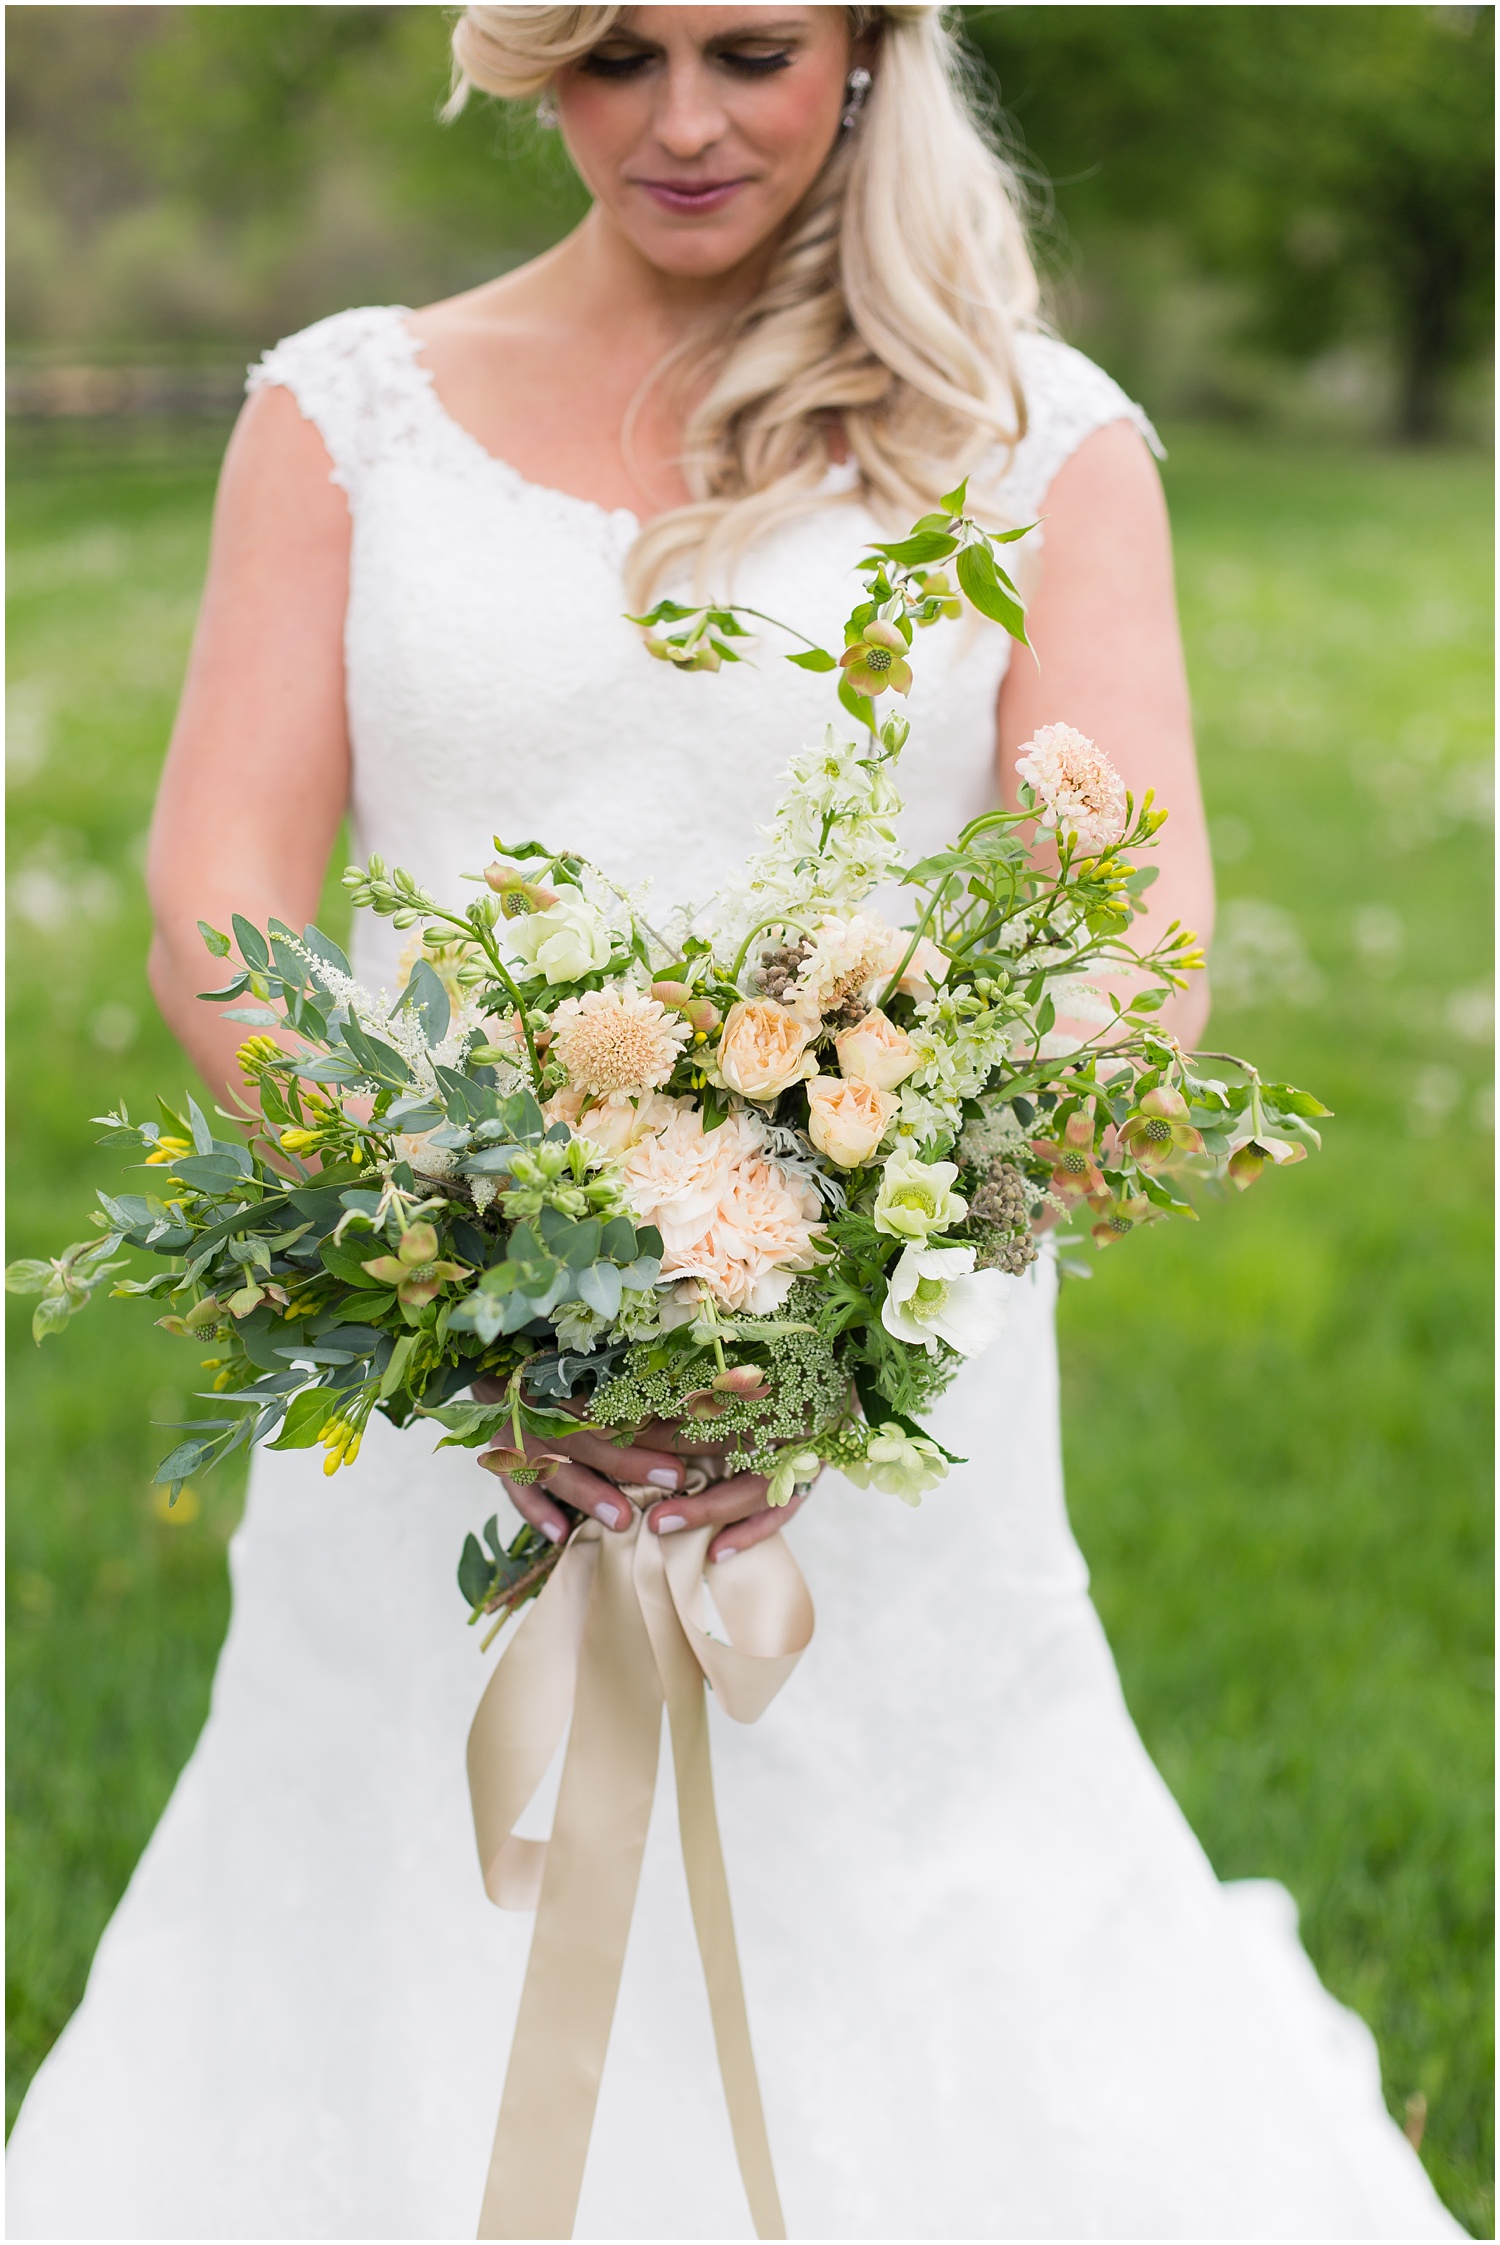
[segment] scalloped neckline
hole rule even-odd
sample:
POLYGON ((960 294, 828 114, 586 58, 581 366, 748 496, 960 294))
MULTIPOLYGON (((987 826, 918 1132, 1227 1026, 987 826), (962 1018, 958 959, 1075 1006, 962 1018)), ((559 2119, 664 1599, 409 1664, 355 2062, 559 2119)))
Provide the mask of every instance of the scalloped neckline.
POLYGON ((529 477, 507 458, 494 453, 448 409, 437 390, 433 371, 423 358, 425 346, 409 327, 410 308, 392 307, 393 324, 410 354, 410 364, 437 421, 479 462, 502 477, 520 495, 533 495, 578 509, 605 527, 627 526, 634 537, 643 527, 641 518, 628 507, 609 508, 585 496, 529 477))

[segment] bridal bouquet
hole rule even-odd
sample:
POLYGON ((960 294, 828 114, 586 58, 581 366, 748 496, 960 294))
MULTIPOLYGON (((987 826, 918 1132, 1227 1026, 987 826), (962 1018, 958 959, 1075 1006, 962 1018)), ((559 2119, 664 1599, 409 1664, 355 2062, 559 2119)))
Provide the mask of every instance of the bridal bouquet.
MULTIPOLYGON (((1132 799, 1102 752, 1065 724, 1043 726, 1019 756, 1020 808, 978 817, 938 854, 904 864, 896 828, 905 719, 880 711, 909 688, 917 633, 972 604, 1025 639, 1017 594, 959 487, 905 539, 873 549, 839 657, 810 643, 787 659, 838 676, 839 722, 792 760, 761 851, 722 894, 657 926, 615 874, 538 840, 500 842, 468 905, 444 903, 377 857, 344 875, 353 902, 411 932, 398 995, 364 989, 339 946, 315 927, 201 926, 209 952, 236 962, 210 999, 251 1032, 238 1058, 255 1103, 222 1135, 191 1098, 143 1123, 109 1114, 106 1141, 140 1148, 143 1189, 99 1198, 98 1237, 7 1272, 11 1289, 37 1293, 36 1337, 60 1327, 102 1287, 162 1305, 161 1326, 200 1350, 214 1415, 188 1421, 156 1477, 172 1490, 238 1446, 323 1447, 328 1471, 353 1461, 373 1411, 403 1426, 422 1416, 518 1481, 546 1471, 546 1444, 585 1424, 626 1435, 650 1418, 702 1419, 782 1505, 824 1465, 915 1504, 956 1462, 922 1423, 929 1405, 994 1334, 1048 1219, 1107 1246, 1162 1218, 1191 1215, 1190 1180, 1248 1183, 1315 1146, 1320 1103, 1228 1056, 1186 1057, 1157 1021, 1161 1004, 1202 963, 1192 934, 1174 923, 1143 951, 1130 943, 1164 810, 1132 799), (876 889, 910 898, 902 925, 872 905, 876 889), (122 1247, 157 1258, 151 1276, 123 1277, 122 1247), (466 1395, 481 1377, 502 1390, 493 1404, 466 1395)), ((466 1544, 458 1579, 474 1615, 508 1612, 539 1587, 559 1554, 529 1527, 505 1548, 493 1521, 466 1544)), ((743 658, 749 610, 660 603, 642 623, 650 654, 692 670, 743 658)))

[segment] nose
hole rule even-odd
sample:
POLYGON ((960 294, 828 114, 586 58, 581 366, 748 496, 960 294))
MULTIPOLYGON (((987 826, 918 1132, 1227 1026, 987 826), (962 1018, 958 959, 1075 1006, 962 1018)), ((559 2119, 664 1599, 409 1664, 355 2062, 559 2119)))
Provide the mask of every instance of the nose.
POLYGON ((700 156, 724 135, 729 122, 701 59, 694 57, 672 58, 662 80, 659 97, 652 119, 654 135, 664 151, 681 162, 700 156))

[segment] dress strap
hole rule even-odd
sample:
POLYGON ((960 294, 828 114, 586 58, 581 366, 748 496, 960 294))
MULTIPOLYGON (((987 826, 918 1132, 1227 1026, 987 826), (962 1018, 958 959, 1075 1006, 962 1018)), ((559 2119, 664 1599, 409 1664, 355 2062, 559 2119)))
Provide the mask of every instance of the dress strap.
POLYGON ((433 404, 430 377, 418 360, 418 343, 408 328, 406 307, 358 307, 327 317, 277 344, 247 373, 247 393, 274 385, 289 389, 303 414, 318 429, 333 463, 331 478, 356 501, 364 473, 382 459, 425 448, 433 434, 433 404))
POLYGON ((994 489, 994 501, 1016 522, 1038 514, 1055 475, 1089 435, 1103 427, 1124 419, 1137 428, 1157 457, 1165 457, 1165 448, 1146 414, 1103 370, 1075 349, 1047 336, 1025 332, 1015 340, 1018 369, 1027 405, 1027 431, 1007 462, 994 489))

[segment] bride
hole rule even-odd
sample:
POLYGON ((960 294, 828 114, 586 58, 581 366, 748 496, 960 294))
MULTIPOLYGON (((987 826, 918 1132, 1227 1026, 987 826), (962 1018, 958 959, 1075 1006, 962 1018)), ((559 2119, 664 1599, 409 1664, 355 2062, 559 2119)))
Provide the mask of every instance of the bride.
MULTIPOLYGON (((919 855, 991 802, 1036 724, 1066 719, 1172 806, 1155 914, 1205 928, 1212 897, 1150 426, 1103 373, 1046 334, 1008 180, 969 116, 949 36, 931 7, 780 6, 470 7, 454 33, 462 86, 538 103, 593 195, 588 218, 553 252, 450 303, 346 311, 279 345, 258 368, 222 476, 208 586, 152 841, 156 992, 208 1082, 231 1082, 234 1030, 202 1005, 198 918, 309 919, 339 824, 443 894, 498 834, 545 830, 669 900, 708 894, 750 849, 786 756, 822 721, 827 686, 775 661, 686 678, 648 662, 625 615, 665 586, 725 588, 822 636, 839 626, 861 542, 972 472, 995 518, 1030 522, 1033 664, 981 623, 939 632, 913 695, 904 840, 919 855)), ((1279 1887, 1220 1885, 1132 1730, 1066 1520, 1060 1478, 1051 1260, 1042 1257, 1003 1338, 946 1396, 935 1430, 970 1462, 916 1515, 826 1476, 790 1529, 819 1606, 818 1636, 793 1682, 754 1730, 715 1725, 721 1815, 769 2131, 791 2235, 815 2238, 1433 2238, 1460 2235, 1383 2106, 1370 2036, 1319 1987, 1279 1887)), ((31 2086, 9 2154, 12 2237, 453 2239, 474 2234, 530 1930, 486 1901, 467 1817, 464 1735, 486 1675, 450 1576, 453 1551, 496 1494, 467 1457, 375 1423, 358 1471, 330 1485, 299 1451, 258 1460, 232 1558, 234 1614, 205 1731, 98 1952, 84 2003, 31 2086)), ((658 1800, 575 2234, 605 2239, 751 2235, 717 2076, 668 1786, 658 1800)), ((580 1439, 544 1488, 514 1491, 516 1507, 554 1536, 578 1510, 624 1525, 613 1474, 662 1488, 651 1530, 713 1520, 715 1565, 786 1523, 749 1476, 688 1499, 671 1449, 621 1456, 580 1439)), ((357 972, 394 990, 399 936, 361 926, 357 972)), ((1179 1000, 1175 1033, 1200 1035, 1205 998, 1179 1000)))

